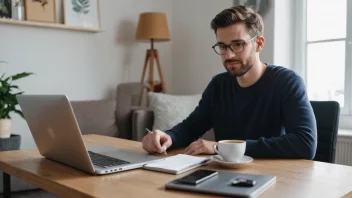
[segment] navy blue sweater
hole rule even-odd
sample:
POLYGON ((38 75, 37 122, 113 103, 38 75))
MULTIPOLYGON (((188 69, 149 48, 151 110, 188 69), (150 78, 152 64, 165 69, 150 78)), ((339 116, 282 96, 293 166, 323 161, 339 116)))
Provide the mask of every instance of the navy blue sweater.
POLYGON ((185 147, 202 136, 207 131, 213 127, 216 141, 228 139, 237 139, 246 140, 246 155, 254 157, 271 158, 297 158, 312 159, 315 155, 317 143, 317 133, 315 116, 307 96, 305 86, 303 80, 293 71, 280 66, 268 65, 266 70, 261 78, 254 84, 246 88, 240 87, 236 78, 227 73, 222 73, 215 76, 206 88, 198 105, 195 109, 185 120, 166 132, 172 139, 173 144, 170 148, 174 148, 185 147))

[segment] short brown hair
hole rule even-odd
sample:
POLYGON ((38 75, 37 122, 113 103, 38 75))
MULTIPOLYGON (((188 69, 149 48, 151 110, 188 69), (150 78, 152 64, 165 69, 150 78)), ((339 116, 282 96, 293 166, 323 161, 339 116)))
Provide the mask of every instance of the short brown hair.
POLYGON ((223 28, 240 22, 244 22, 246 24, 248 31, 248 33, 252 36, 258 35, 262 36, 264 32, 264 25, 262 17, 251 8, 246 6, 241 5, 239 6, 235 6, 224 10, 215 16, 215 17, 211 22, 211 27, 214 31, 216 33, 218 28, 223 28))

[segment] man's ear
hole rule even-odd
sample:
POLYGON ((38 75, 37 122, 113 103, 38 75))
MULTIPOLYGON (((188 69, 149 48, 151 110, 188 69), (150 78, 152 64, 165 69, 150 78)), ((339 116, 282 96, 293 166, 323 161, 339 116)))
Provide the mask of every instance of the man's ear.
POLYGON ((258 36, 257 41, 256 40, 257 45, 256 52, 261 52, 262 48, 263 50, 265 40, 263 36, 258 36))

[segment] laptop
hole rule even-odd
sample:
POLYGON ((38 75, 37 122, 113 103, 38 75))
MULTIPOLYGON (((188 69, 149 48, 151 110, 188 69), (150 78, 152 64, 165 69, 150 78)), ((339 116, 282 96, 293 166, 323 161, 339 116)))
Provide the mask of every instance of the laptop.
POLYGON ((218 174, 200 183, 195 185, 183 183, 176 179, 169 182, 165 185, 165 188, 171 190, 189 191, 190 192, 210 194, 215 194, 224 196, 249 197, 257 197, 266 191, 269 187, 273 186, 276 182, 276 176, 263 175, 249 174, 239 173, 227 171, 218 171, 218 174), (255 185, 250 187, 239 186, 235 186, 232 184, 235 179, 247 179, 255 181, 256 183, 255 185))
POLYGON ((146 164, 152 162, 157 161, 163 158, 146 154, 133 152, 117 148, 100 146, 87 148, 83 140, 82 135, 69 100, 66 95, 18 95, 17 99, 29 127, 40 154, 48 159, 64 164, 95 175, 107 174, 134 169, 142 167, 146 164))

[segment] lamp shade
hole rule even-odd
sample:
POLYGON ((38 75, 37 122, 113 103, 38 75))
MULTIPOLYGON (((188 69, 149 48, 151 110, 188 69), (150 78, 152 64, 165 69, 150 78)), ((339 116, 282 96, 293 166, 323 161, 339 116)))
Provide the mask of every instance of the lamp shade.
POLYGON ((146 13, 141 13, 139 17, 138 25, 136 35, 136 39, 139 40, 150 40, 152 39, 156 41, 166 41, 170 40, 170 37, 167 22, 166 16, 164 13, 152 12, 148 12, 146 13))

